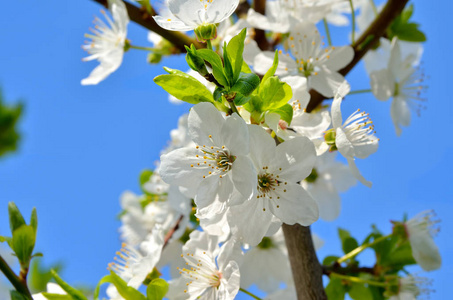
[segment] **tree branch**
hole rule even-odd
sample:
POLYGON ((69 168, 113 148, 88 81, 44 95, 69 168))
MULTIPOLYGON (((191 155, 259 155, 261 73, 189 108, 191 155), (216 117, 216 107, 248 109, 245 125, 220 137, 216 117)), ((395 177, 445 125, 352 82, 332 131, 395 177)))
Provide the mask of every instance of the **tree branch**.
MULTIPOLYGON (((169 31, 161 27, 156 23, 152 17, 152 15, 157 15, 153 9, 151 16, 147 11, 140 8, 130 3, 123 1, 127 9, 130 20, 158 34, 175 45, 181 52, 186 52, 184 45, 191 46, 189 45, 194 44, 196 48, 205 48, 202 44, 181 32, 175 31, 169 31)), ((92 0, 107 8, 108 6, 107 0, 92 0)))
POLYGON ((283 224, 282 226, 289 257, 298 300, 327 300, 322 281, 323 270, 316 255, 311 234, 310 227, 304 227, 299 224, 291 225, 283 224))
MULTIPOLYGON (((267 50, 273 50, 273 48, 268 41, 265 35, 265 31, 260 29, 255 29, 255 34, 254 39, 257 43, 260 49, 264 51, 267 50)), ((254 0, 254 10, 259 13, 263 15, 265 14, 266 0, 254 0)))
POLYGON ((21 280, 14 272, 9 266, 4 259, 0 256, 0 269, 6 277, 9 280, 16 290, 31 300, 32 296, 27 286, 26 279, 21 280))
MULTIPOLYGON (((344 76, 349 73, 368 51, 378 44, 380 38, 385 35, 387 29, 395 18, 402 12, 408 0, 389 0, 381 12, 367 29, 352 45, 355 54, 353 60, 345 67, 338 72, 344 76)), ((307 107, 307 111, 310 112, 318 106, 326 98, 314 90, 310 90, 311 99, 307 107)))
POLYGON ((343 267, 339 263, 335 263, 331 266, 322 266, 322 271, 324 275, 330 276, 331 273, 335 273, 339 274, 348 275, 362 273, 366 273, 370 274, 375 275, 377 274, 377 270, 373 267, 360 267, 356 265, 349 266, 343 267))

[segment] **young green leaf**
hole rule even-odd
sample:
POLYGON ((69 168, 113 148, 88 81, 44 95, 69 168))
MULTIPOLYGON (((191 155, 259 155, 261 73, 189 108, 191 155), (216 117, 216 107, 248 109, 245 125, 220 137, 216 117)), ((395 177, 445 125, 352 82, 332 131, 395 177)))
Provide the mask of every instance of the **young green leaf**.
POLYGON ((166 91, 173 96, 178 99, 192 104, 196 104, 202 102, 213 102, 212 93, 203 84, 193 77, 183 72, 166 68, 166 71, 170 73, 169 75, 160 75, 154 78, 154 82, 160 86, 166 91))
POLYGON ((30 221, 30 226, 32 226, 34 228, 35 234, 36 235, 38 224, 38 220, 36 208, 33 208, 32 211, 30 221))
POLYGON ((263 83, 269 78, 275 74, 278 64, 279 61, 278 56, 278 50, 275 51, 274 59, 273 63, 270 69, 267 71, 262 80, 263 83))
POLYGON ((288 123, 288 125, 290 125, 292 120, 293 114, 293 107, 289 104, 287 103, 282 106, 278 108, 270 110, 270 112, 271 112, 279 114, 281 119, 288 123))
POLYGON ((22 215, 17 207, 14 202, 9 202, 8 205, 10 228, 12 233, 17 229, 23 225, 26 225, 25 221, 22 215))
POLYGON ((328 299, 331 300, 344 300, 346 292, 346 287, 343 285, 341 280, 337 278, 331 278, 325 290, 328 299))
POLYGON ((259 95, 261 98, 263 111, 275 109, 280 107, 287 103, 292 97, 292 92, 291 88, 287 83, 283 82, 276 76, 272 76, 267 79, 264 83, 262 83, 259 91, 259 95))
POLYGON ((158 279, 155 279, 148 285, 147 290, 147 300, 162 300, 168 291, 169 287, 168 283, 164 280, 160 278, 156 278, 158 279))
POLYGON ((104 276, 99 282, 95 289, 94 294, 94 299, 98 299, 100 288, 101 285, 105 283, 112 283, 116 288, 118 292, 124 299, 129 300, 146 300, 145 296, 135 289, 127 285, 127 283, 122 279, 117 274, 110 270, 110 275, 104 276))
POLYGON ((46 299, 51 300, 71 300, 75 299, 73 297, 69 295, 53 294, 45 292, 42 293, 42 294, 46 299))
POLYGON ((228 81, 225 75, 222 62, 221 59, 218 54, 211 50, 207 49, 200 49, 198 50, 197 51, 197 56, 201 57, 201 58, 210 63, 213 71, 213 74, 215 78, 221 85, 225 87, 228 86, 228 81))
POLYGON ((234 82, 235 84, 234 76, 233 67, 229 57, 226 45, 226 41, 224 44, 223 50, 224 48, 223 54, 224 70, 228 84, 229 87, 233 86, 234 82))
POLYGON ((349 293, 349 296, 354 300, 373 300, 373 296, 370 290, 363 284, 359 283, 353 283, 355 282, 351 283, 351 287, 348 293, 349 293))
POLYGON ((346 237, 342 242, 342 248, 344 253, 346 254, 357 248, 359 245, 356 239, 352 237, 346 237))
POLYGON ((10 291, 10 296, 11 300, 29 300, 29 297, 25 296, 21 293, 17 291, 13 290, 10 291))
POLYGON ((246 36, 246 27, 240 33, 232 38, 226 47, 230 58, 231 63, 234 67, 233 66, 234 73, 233 80, 234 84, 238 79, 244 63, 243 58, 244 45, 246 36))
POLYGON ((83 293, 74 288, 67 283, 61 278, 58 275, 55 270, 51 269, 53 270, 50 271, 57 284, 64 290, 67 291, 65 292, 73 298, 71 299, 78 300, 87 300, 87 299, 83 294, 83 293))
POLYGON ((23 225, 18 228, 13 232, 12 241, 12 248, 20 262, 21 266, 24 268, 28 268, 32 253, 34 248, 35 242, 35 232, 34 228, 28 225, 23 225))
POLYGON ((239 77, 235 84, 234 85, 230 90, 230 92, 238 92, 245 96, 248 96, 259 86, 260 82, 260 77, 253 73, 245 73, 241 72, 239 77))

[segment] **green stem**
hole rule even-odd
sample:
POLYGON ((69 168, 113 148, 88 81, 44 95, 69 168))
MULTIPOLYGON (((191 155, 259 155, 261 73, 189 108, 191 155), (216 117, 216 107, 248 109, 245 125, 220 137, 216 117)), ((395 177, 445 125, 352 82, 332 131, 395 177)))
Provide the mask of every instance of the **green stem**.
POLYGON ((373 91, 370 89, 364 89, 362 90, 357 90, 349 92, 348 95, 359 94, 364 93, 368 93, 373 91))
POLYGON ((351 276, 343 275, 335 273, 331 273, 330 276, 345 280, 352 282, 361 283, 365 283, 369 285, 377 286, 382 287, 387 287, 388 285, 388 283, 384 282, 373 281, 360 278, 351 276))
POLYGON ((213 48, 212 47, 211 40, 206 40, 207 46, 208 49, 212 50, 213 48))
POLYGON ((228 101, 229 104, 231 109, 232 109, 233 113, 237 113, 240 118, 241 116, 238 110, 233 101, 229 102, 231 101, 228 101))
POLYGON ((262 300, 262 299, 248 291, 242 288, 239 289, 239 290, 248 295, 257 300, 262 300))
POLYGON ((355 39, 355 13, 354 9, 353 0, 349 0, 351 10, 352 26, 352 42, 354 45, 355 39))
POLYGON ((13 271, 8 265, 4 259, 0 256, 0 269, 6 277, 11 283, 17 291, 24 295, 28 299, 32 300, 32 297, 30 292, 27 286, 26 281, 25 282, 21 280, 20 279, 13 271))
POLYGON ((376 5, 375 6, 374 0, 369 0, 374 12, 375 16, 376 16, 378 15, 378 11, 376 5))
POLYGON ((159 51, 160 50, 152 47, 145 47, 130 45, 128 46, 132 49, 142 50, 158 53, 159 51))
POLYGON ((327 38, 328 44, 330 46, 332 46, 332 41, 331 39, 329 27, 326 19, 324 17, 323 21, 324 25, 327 38))
POLYGON ((390 234, 386 236, 383 236, 374 240, 373 242, 362 245, 356 248, 342 257, 337 260, 337 264, 338 262, 339 264, 345 262, 345 261, 354 257, 364 250, 387 239, 393 235, 391 234, 390 234))

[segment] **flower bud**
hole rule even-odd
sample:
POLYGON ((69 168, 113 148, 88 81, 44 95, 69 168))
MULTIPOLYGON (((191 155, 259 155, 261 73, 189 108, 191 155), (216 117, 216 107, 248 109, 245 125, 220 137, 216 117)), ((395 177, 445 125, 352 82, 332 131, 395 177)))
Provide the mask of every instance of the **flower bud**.
POLYGON ((204 24, 199 26, 194 30, 198 40, 201 41, 211 40, 216 38, 217 34, 217 29, 215 24, 204 24))
POLYGON ((209 73, 206 67, 204 60, 196 55, 195 49, 192 44, 192 48, 186 47, 187 52, 186 56, 186 60, 190 68, 195 71, 199 73, 200 75, 205 76, 209 74, 209 73))

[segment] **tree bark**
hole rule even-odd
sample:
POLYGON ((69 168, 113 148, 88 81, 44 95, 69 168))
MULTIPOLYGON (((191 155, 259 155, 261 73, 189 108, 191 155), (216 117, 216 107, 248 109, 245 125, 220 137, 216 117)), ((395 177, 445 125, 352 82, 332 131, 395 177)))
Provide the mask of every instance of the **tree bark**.
POLYGON ((282 226, 291 266, 295 286, 297 294, 298 300, 328 300, 324 290, 322 279, 323 271, 315 252, 310 227, 302 226, 298 224, 292 225, 283 224, 282 226))

